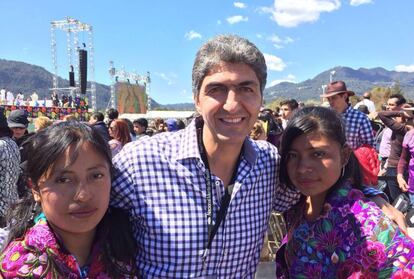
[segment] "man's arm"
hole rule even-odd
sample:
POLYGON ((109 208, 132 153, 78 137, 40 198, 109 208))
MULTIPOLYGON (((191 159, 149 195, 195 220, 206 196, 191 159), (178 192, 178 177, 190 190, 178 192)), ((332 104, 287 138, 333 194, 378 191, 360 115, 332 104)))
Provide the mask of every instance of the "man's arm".
POLYGON ((299 201, 301 195, 299 191, 290 188, 284 185, 279 182, 276 187, 275 196, 273 204, 273 210, 279 212, 284 212, 288 210, 293 206, 299 201))

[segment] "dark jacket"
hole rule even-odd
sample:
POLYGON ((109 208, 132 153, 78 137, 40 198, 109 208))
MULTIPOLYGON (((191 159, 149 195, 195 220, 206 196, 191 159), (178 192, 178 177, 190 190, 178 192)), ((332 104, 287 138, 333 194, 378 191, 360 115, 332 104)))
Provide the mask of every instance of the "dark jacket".
POLYGON ((108 129, 104 122, 103 121, 99 121, 91 125, 93 129, 95 129, 107 142, 111 139, 109 135, 108 129))

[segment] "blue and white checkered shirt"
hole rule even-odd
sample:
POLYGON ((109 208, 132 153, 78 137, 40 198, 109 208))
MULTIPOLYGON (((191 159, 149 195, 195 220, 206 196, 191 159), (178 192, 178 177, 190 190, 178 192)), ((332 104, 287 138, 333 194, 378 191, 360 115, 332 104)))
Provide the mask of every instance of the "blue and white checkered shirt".
POLYGON ((363 113, 359 111, 354 109, 350 105, 342 115, 346 123, 346 136, 348 145, 353 149, 357 149, 360 145, 367 144, 373 146, 374 142, 373 130, 370 122, 367 116, 363 113))
MULTIPOLYGON (((205 167, 199 152, 195 120, 186 129, 171 133, 163 133, 127 144, 114 159, 114 164, 117 171, 112 187, 111 198, 111 205, 130 211, 135 236, 140 250, 136 260, 138 268, 144 278, 193 278, 215 274, 219 278, 253 278, 256 270, 271 209, 285 211, 298 200, 299 196, 297 192, 278 187, 279 156, 275 147, 265 141, 255 142, 246 137, 228 211, 225 220, 220 225, 203 268, 202 258, 208 239, 205 167)), ((220 202, 225 190, 223 182, 212 173, 214 218, 220 207, 220 202)))

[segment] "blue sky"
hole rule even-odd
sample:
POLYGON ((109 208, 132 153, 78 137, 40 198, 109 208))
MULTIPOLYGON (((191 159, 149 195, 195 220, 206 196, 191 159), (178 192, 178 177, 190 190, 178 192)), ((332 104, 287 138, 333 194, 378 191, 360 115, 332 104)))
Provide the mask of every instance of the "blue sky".
MULTIPOLYGON (((196 52, 203 42, 217 34, 232 33, 246 37, 256 44, 266 56, 269 71, 268 86, 286 80, 297 82, 312 78, 320 72, 339 65, 360 68, 384 67, 389 70, 414 71, 414 0, 276 0, 236 1, 214 0, 205 1, 187 0, 153 0, 85 1, 75 0, 69 1, 47 0, 43 1, 1 0, 0 5, 1 15, 0 34, 0 58, 21 61, 38 65, 52 71, 50 40, 50 21, 61 20, 68 16, 93 26, 95 55, 95 81, 109 85, 111 81, 108 71, 110 60, 114 61, 115 67, 143 75, 149 70, 152 76, 151 97, 159 103, 164 104, 192 101, 191 84, 191 69, 196 52)), ((66 40, 64 31, 57 31, 57 40, 59 75, 67 78, 66 40)), ((80 34, 80 41, 87 41, 87 36, 80 34)))

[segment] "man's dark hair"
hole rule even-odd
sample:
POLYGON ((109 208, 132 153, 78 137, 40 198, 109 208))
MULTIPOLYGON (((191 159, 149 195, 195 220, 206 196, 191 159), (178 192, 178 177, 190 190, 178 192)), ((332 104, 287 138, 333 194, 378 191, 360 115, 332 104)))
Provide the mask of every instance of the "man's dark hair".
POLYGON ((94 112, 91 117, 97 121, 99 122, 104 121, 104 114, 101 112, 94 112))
POLYGON ((145 128, 146 130, 148 127, 148 121, 144 118, 139 118, 135 120, 134 119, 133 124, 137 124, 145 128))
POLYGON ((288 99, 290 100, 285 100, 280 102, 280 106, 286 105, 292 110, 294 110, 298 108, 299 106, 298 102, 294 99, 288 99))
POLYGON ((397 106, 399 106, 403 104, 407 103, 407 101, 403 95, 398 93, 394 94, 393 94, 389 96, 389 99, 396 98, 399 100, 396 102, 397 106))
POLYGON ((107 110, 106 113, 109 119, 114 120, 112 119, 117 119, 119 115, 118 111, 116 109, 112 108, 111 108, 107 110))

